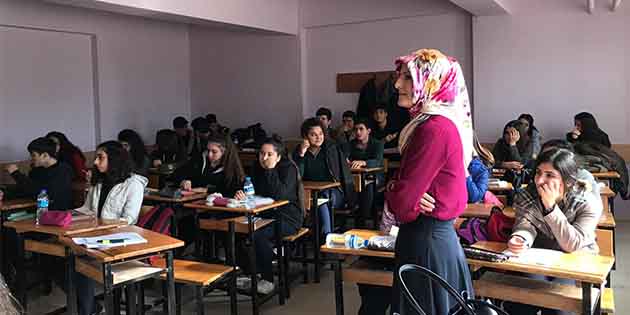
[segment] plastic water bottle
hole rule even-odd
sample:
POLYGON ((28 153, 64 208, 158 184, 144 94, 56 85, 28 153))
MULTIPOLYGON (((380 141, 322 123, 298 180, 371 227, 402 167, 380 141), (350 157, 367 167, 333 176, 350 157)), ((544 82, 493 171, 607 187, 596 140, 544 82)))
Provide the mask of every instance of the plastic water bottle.
POLYGON ((256 207, 254 198, 255 192, 253 184, 250 177, 246 177, 245 180, 243 191, 245 193, 246 197, 245 204, 246 202, 246 208, 248 209, 252 209, 256 207))
POLYGON ((40 223, 40 218, 43 213, 47 211, 48 211, 49 204, 49 200, 48 196, 47 191, 46 189, 42 189, 38 195, 37 198, 37 205, 36 220, 36 224, 39 225, 40 223))
POLYGON ((338 247, 343 246, 347 248, 356 249, 366 248, 368 245, 368 240, 364 240, 364 239, 356 235, 348 234, 341 234, 329 233, 326 238, 326 245, 329 247, 338 247))

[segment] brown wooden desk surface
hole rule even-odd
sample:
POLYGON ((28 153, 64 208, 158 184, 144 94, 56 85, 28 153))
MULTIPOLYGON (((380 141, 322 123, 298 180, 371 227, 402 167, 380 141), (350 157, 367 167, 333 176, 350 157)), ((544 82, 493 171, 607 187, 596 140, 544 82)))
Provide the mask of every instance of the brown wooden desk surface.
POLYGON ((314 181, 303 181, 303 185, 305 190, 319 190, 319 191, 327 189, 341 186, 340 183, 336 182, 332 182, 314 181))
POLYGON ((493 192, 506 192, 511 191, 513 190, 513 186, 512 183, 507 182, 507 185, 503 185, 499 186, 500 185, 489 184, 487 189, 493 192))
POLYGON ((597 179, 617 179, 621 178, 621 177, 619 173, 615 171, 611 171, 607 172, 596 172, 591 174, 597 179))
POLYGON ((148 188, 145 190, 152 192, 144 195, 144 201, 164 202, 175 203, 180 203, 189 202, 201 199, 205 199, 208 195, 207 193, 203 192, 196 192, 192 194, 185 196, 180 197, 182 198, 170 198, 161 196, 157 194, 159 191, 158 189, 148 188))
POLYGON ((115 228, 88 232, 71 235, 74 237, 93 237, 118 233, 136 233, 148 241, 146 243, 100 249, 89 249, 83 246, 77 245, 72 241, 72 238, 67 236, 60 238, 61 243, 71 248, 75 253, 90 256, 103 263, 111 262, 150 254, 173 249, 184 246, 184 242, 169 236, 151 231, 134 225, 115 228))
MULTIPOLYGON (((579 252, 562 254, 556 262, 548 266, 521 263, 510 260, 503 262, 493 262, 470 259, 466 259, 470 265, 491 268, 491 269, 529 273, 568 279, 597 284, 603 284, 614 263, 614 257, 602 256, 579 252)), ((473 246, 479 248, 500 252, 508 248, 506 243, 484 241, 475 243, 473 246)))
POLYGON ((10 211, 22 209, 35 208, 37 205, 37 201, 29 198, 18 198, 20 199, 15 199, 0 201, 0 211, 10 211))
POLYGON ((35 232, 57 236, 66 236, 98 230, 109 229, 128 225, 127 224, 126 220, 112 220, 100 219, 97 221, 91 218, 73 221, 68 227, 63 227, 47 225, 36 225, 34 219, 30 219, 17 221, 7 222, 3 223, 5 227, 15 229, 17 233, 35 232))
POLYGON ((283 200, 275 201, 271 204, 258 207, 253 209, 241 208, 233 208, 207 205, 205 200, 200 200, 198 201, 189 203, 185 203, 183 206, 187 208, 191 208, 203 212, 210 211, 223 212, 227 212, 245 214, 256 214, 288 204, 288 200, 283 200))
POLYGON ((364 167, 360 168, 352 168, 350 169, 353 174, 361 174, 368 173, 366 174, 373 173, 384 172, 384 167, 372 167, 370 168, 364 167))
POLYGON ((461 217, 470 218, 468 217, 486 218, 490 216, 491 210, 496 206, 491 204, 477 203, 472 203, 474 204, 468 203, 464 212, 459 216, 461 217))
POLYGON ((615 192, 611 190, 608 186, 604 186, 606 187, 601 187, 600 191, 600 195, 603 197, 613 197, 615 196, 615 192))

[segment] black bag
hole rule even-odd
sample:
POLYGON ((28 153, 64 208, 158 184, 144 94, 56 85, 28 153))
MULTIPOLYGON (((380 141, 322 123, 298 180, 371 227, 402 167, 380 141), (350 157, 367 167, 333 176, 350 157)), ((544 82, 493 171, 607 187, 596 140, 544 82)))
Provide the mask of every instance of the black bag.
POLYGON ((408 288, 404 278, 404 274, 414 272, 424 275, 434 282, 438 284, 448 292, 456 301, 458 304, 449 311, 449 315, 510 315, 499 307, 482 300, 468 299, 462 296, 442 278, 427 268, 412 264, 404 264, 399 270, 397 275, 400 282, 401 294, 401 310, 405 309, 405 303, 408 303, 416 311, 418 315, 426 315, 426 313, 418 303, 408 288))

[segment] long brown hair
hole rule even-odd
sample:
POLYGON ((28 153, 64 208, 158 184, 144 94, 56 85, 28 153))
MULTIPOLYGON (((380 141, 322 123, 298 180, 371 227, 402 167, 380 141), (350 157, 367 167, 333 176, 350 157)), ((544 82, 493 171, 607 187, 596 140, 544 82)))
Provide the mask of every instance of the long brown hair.
POLYGON ((473 136, 473 146, 474 150, 477 154, 486 167, 490 167, 489 168, 493 166, 495 162, 495 160, 491 151, 486 148, 482 146, 477 137, 475 133, 473 136))
POLYGON ((228 187, 234 187, 239 185, 244 181, 245 175, 237 149, 228 135, 220 134, 210 135, 208 140, 208 144, 215 144, 219 146, 223 149, 223 154, 220 163, 223 166, 225 177, 228 187))

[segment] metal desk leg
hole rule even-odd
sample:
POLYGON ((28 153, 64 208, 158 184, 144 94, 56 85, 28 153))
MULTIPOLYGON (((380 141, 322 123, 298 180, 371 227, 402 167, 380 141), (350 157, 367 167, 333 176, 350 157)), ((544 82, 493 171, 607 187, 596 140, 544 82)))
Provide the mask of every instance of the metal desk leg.
POLYGON ((342 260, 336 259, 334 265, 335 289, 336 315, 344 315, 343 294, 343 287, 342 264, 342 260))
POLYGON ((171 315, 175 314, 175 288, 174 284, 173 263, 173 256, 174 254, 172 249, 166 252, 167 284, 166 282, 167 288, 167 305, 168 303, 167 310, 167 314, 171 315))
POLYGON ((257 291, 257 286, 258 282, 257 277, 257 272, 255 244, 254 232, 255 232, 253 217, 254 216, 250 213, 247 214, 248 226, 248 247, 251 273, 251 286, 250 290, 252 302, 253 314, 256 315, 260 314, 259 305, 259 301, 257 291))
POLYGON ((27 309, 27 291, 26 274, 25 261, 24 236, 20 233, 16 233, 17 249, 17 255, 15 260, 16 278, 16 289, 18 301, 19 301, 26 312, 27 309))
POLYGON ((115 315, 114 299, 113 278, 112 267, 110 263, 104 263, 103 266, 103 274, 104 294, 105 314, 110 315, 115 315))
POLYGON ((277 214, 274 224, 275 244, 277 251, 277 258, 279 270, 278 284, 275 291, 277 292, 280 306, 285 304, 286 280, 284 276, 285 273, 284 270, 289 267, 284 265, 284 249, 282 246, 282 235, 281 231, 282 221, 282 216, 277 214))
POLYGON ((320 228, 320 224, 318 206, 318 199, 319 191, 314 190, 312 193, 312 202, 311 207, 312 223, 314 232, 313 239, 314 246, 313 250, 314 254, 314 282, 319 284, 320 280, 320 237, 321 233, 320 228))
POLYGON ((66 297, 66 307, 68 314, 73 315, 77 315, 77 295, 76 288, 74 283, 75 263, 75 257, 71 250, 66 246, 66 280, 65 278, 67 288, 66 297))
POLYGON ((132 283, 127 285, 125 290, 126 308, 126 314, 134 315, 137 314, 136 306, 137 304, 137 294, 136 287, 137 283, 132 283))
POLYGON ((592 284, 590 283, 582 282, 582 314, 593 314, 593 304, 591 292, 592 292, 592 284))

